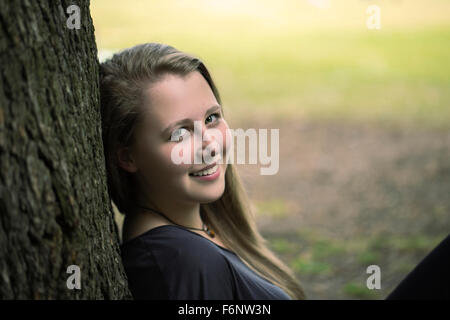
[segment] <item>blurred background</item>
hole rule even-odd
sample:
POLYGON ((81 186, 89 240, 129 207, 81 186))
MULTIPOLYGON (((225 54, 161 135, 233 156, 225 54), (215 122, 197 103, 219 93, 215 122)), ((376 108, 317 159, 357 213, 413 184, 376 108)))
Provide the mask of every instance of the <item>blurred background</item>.
POLYGON ((237 165, 252 200, 260 229, 272 248, 296 273, 309 299, 383 299, 450 231, 450 0, 398 0, 272 0, 170 0, 162 1, 132 0, 128 1, 97 0, 90 2, 100 61, 116 51, 142 42, 162 42, 199 57, 206 63, 221 93, 226 117, 231 128, 280 128, 280 167, 277 175, 263 176, 256 165, 237 165), (381 268, 381 290, 368 290, 366 268, 374 263, 381 268), (367 8, 372 5, 379 7, 379 20, 367 8))

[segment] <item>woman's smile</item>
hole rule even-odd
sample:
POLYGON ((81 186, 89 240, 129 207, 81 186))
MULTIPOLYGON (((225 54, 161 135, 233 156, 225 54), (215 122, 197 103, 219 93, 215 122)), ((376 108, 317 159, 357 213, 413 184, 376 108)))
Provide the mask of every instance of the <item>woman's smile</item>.
POLYGON ((194 173, 190 173, 189 176, 194 179, 199 180, 208 181, 212 181, 216 179, 220 176, 220 166, 216 163, 214 166, 208 169, 198 172, 194 173))

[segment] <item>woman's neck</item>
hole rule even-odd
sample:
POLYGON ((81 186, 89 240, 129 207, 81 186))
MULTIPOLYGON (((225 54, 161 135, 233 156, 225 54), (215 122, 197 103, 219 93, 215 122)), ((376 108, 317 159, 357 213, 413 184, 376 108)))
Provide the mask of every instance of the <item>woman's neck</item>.
POLYGON ((143 206, 138 208, 138 214, 143 217, 150 216, 158 216, 158 220, 163 219, 168 223, 172 224, 173 223, 186 227, 195 228, 202 228, 203 225, 200 213, 200 203, 180 203, 176 201, 162 201, 162 199, 158 199, 158 204, 148 199, 143 199, 137 203, 141 206, 143 206))

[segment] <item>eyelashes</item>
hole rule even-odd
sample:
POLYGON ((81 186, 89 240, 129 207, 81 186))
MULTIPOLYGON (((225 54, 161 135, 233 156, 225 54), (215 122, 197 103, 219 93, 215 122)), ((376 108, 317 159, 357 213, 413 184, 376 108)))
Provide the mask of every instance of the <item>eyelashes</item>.
POLYGON ((217 113, 214 113, 208 116, 207 119, 212 116, 216 116, 217 120, 215 121, 217 121, 221 118, 221 114, 219 112, 215 112, 217 113))
MULTIPOLYGON (((175 142, 179 142, 183 141, 183 137, 188 133, 191 128, 185 127, 181 127, 174 130, 169 138, 169 141, 175 142)), ((219 111, 208 116, 206 119, 208 119, 213 116, 217 118, 213 121, 206 124, 212 124, 210 123, 216 124, 220 121, 221 117, 221 113, 219 111)))

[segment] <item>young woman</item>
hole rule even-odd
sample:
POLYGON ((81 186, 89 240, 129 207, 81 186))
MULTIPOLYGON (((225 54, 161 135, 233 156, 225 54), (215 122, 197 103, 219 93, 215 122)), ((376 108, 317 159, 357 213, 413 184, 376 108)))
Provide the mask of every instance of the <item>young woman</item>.
POLYGON ((110 196, 120 211, 125 214, 121 252, 131 291, 136 299, 304 299, 305 295, 293 272, 269 249, 265 240, 257 230, 247 197, 234 166, 226 161, 231 142, 218 91, 205 65, 197 58, 164 44, 147 43, 121 51, 102 64, 100 77, 102 126, 110 196), (180 163, 174 160, 174 155, 187 155, 193 160, 180 163), (195 157, 206 158, 206 154, 214 158, 212 162, 196 162, 195 157), (195 143, 195 138, 200 138, 200 143, 195 143))

